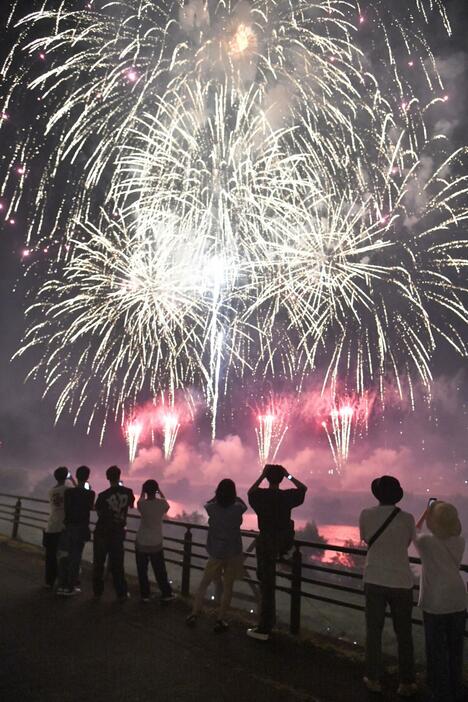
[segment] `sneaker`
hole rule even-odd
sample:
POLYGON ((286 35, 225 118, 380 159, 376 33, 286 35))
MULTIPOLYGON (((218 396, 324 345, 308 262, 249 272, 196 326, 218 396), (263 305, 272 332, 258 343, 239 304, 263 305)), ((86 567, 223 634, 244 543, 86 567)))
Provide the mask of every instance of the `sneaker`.
POLYGON ((192 628, 196 626, 197 620, 197 615, 195 614, 191 614, 187 616, 185 620, 186 625, 192 628))
POLYGON ((223 620, 217 620, 215 624, 213 629, 214 633, 221 633, 226 632, 229 628, 229 623, 223 620))
POLYGON ((160 600, 162 604, 163 603, 169 603, 175 600, 176 599, 176 595, 172 593, 169 595, 161 596, 160 600))
POLYGON ((418 688, 416 683, 400 683, 400 684, 397 690, 397 695, 404 697, 410 697, 414 696, 417 692, 418 688))
POLYGON ((75 585, 74 588, 73 587, 75 593, 80 594, 82 592, 81 587, 82 586, 75 585))
POLYGON ((59 596, 63 596, 65 593, 65 589, 63 587, 59 587, 55 589, 55 594, 59 596))
POLYGON ((66 597, 70 597, 78 595, 79 593, 72 588, 72 589, 59 588, 58 590, 57 588, 57 595, 66 597))
POLYGON ((125 603, 129 598, 130 600, 130 593, 128 592, 125 594, 117 597, 117 601, 120 603, 125 603))
POLYGON ((382 686, 379 680, 373 680, 367 677, 363 677, 363 682, 366 687, 370 692, 377 693, 382 693, 382 686))
POLYGON ((264 641, 265 641, 269 640, 270 634, 266 632, 261 632, 258 627, 253 627, 255 628, 251 628, 247 629, 247 636, 248 636, 257 640, 264 641))
POLYGON ((142 603, 149 603, 151 600, 151 598, 149 597, 142 597, 141 600, 142 603))

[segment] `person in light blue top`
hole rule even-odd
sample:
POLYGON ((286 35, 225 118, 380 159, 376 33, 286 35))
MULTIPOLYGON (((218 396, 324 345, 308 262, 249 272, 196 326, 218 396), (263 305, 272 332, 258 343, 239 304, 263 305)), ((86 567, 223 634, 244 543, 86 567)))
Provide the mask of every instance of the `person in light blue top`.
POLYGON ((244 513, 247 508, 246 504, 237 496, 235 483, 229 479, 223 479, 216 489, 214 498, 204 505, 209 518, 209 524, 207 544, 208 559, 202 579, 194 599, 192 612, 186 619, 187 625, 194 626, 202 607, 207 588, 212 581, 223 578, 223 591, 214 630, 217 634, 228 629, 226 616, 232 597, 234 581, 243 577, 244 570, 243 565, 242 540, 240 530, 244 513))

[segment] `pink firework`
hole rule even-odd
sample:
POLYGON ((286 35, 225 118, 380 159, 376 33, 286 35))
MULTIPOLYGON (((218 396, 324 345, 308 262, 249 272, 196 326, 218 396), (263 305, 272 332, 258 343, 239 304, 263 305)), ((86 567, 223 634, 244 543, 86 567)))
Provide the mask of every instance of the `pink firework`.
POLYGON ((174 408, 171 410, 161 414, 161 422, 163 437, 164 456, 167 461, 171 459, 180 426, 179 416, 174 408))
POLYGON ((140 419, 133 419, 129 420, 125 426, 124 432, 128 446, 129 454, 129 460, 132 464, 136 457, 138 449, 140 439, 143 428, 143 423, 140 419))
POLYGON ((260 463, 264 464, 275 460, 278 452, 288 428, 287 421, 289 414, 288 402, 285 398, 278 399, 271 396, 265 406, 257 410, 257 427, 255 427, 255 431, 257 439, 259 459, 260 463))

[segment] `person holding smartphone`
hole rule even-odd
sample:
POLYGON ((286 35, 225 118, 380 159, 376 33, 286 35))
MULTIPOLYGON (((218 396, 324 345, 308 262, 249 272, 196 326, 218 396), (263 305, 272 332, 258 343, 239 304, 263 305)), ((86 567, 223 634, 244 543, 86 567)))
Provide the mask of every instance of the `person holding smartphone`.
POLYGON ((90 470, 87 466, 80 466, 76 471, 76 486, 69 489, 64 493, 64 528, 59 543, 59 573, 57 595, 64 596, 71 596, 79 593, 79 574, 82 555, 85 543, 91 539, 89 527, 90 513, 94 505, 95 494, 90 488, 88 481, 90 470))
POLYGON ((248 500, 250 505, 257 514, 259 533, 256 541, 257 575, 260 582, 261 601, 259 622, 257 626, 247 630, 247 636, 262 641, 269 639, 276 615, 275 595, 276 567, 277 561, 291 549, 294 543, 294 523, 291 518, 291 512, 293 508, 303 504, 308 487, 294 477, 281 465, 266 464, 261 474, 248 491, 248 500), (292 489, 280 490, 279 486, 285 477, 294 486, 292 489), (260 484, 265 480, 269 483, 267 488, 261 488, 260 484))
POLYGON ((58 569, 58 562, 57 557, 60 537, 64 527, 64 495, 66 490, 71 486, 67 484, 67 480, 71 480, 72 484, 76 484, 75 483, 67 467, 61 466, 54 471, 54 477, 56 481, 56 485, 50 489, 48 494, 50 511, 47 525, 43 535, 43 545, 45 549, 45 587, 49 589, 53 588, 57 577, 58 569))
POLYGON ((150 601, 150 585, 148 577, 149 564, 151 564, 158 586, 161 592, 161 603, 171 602, 175 597, 168 579, 164 556, 162 526, 164 517, 169 510, 170 506, 156 480, 150 479, 143 483, 140 497, 137 503, 137 508, 140 513, 140 523, 135 540, 135 555, 142 603, 150 601))
POLYGON ((458 702, 464 699, 463 682, 463 655, 467 597, 466 589, 459 570, 463 557, 465 546, 465 540, 461 534, 461 525, 456 508, 450 503, 431 498, 425 511, 417 523, 418 531, 426 524, 429 533, 418 535, 414 543, 420 555, 422 566, 420 584, 419 605, 423 611, 426 650, 427 672, 427 682, 432 692, 434 702, 458 702))

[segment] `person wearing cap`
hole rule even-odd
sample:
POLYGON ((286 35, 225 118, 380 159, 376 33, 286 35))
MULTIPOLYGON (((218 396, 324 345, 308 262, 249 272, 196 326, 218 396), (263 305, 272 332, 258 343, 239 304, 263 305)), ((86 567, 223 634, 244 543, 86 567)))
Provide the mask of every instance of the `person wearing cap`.
POLYGON ((456 508, 451 504, 438 500, 430 504, 418 522, 418 530, 425 523, 430 533, 422 534, 416 538, 415 544, 420 556, 422 565, 420 584, 419 605, 423 611, 426 650, 427 672, 427 681, 433 695, 433 702, 457 702, 464 699, 463 686, 463 655, 466 609, 466 589, 459 570, 465 547, 465 540, 461 534, 461 525, 456 508))
POLYGON ((400 684, 397 691, 400 696, 409 697, 416 693, 411 617, 413 605, 412 589, 414 584, 408 556, 408 548, 411 542, 416 536, 414 519, 412 515, 396 507, 403 497, 403 491, 398 480, 392 476, 385 475, 374 480, 371 485, 371 491, 380 504, 362 511, 359 522, 361 539, 368 545, 368 549, 364 571, 365 613, 366 619, 366 675, 363 680, 367 688, 373 692, 381 692, 382 654, 382 635, 387 605, 389 606, 394 629, 397 639, 400 684))

